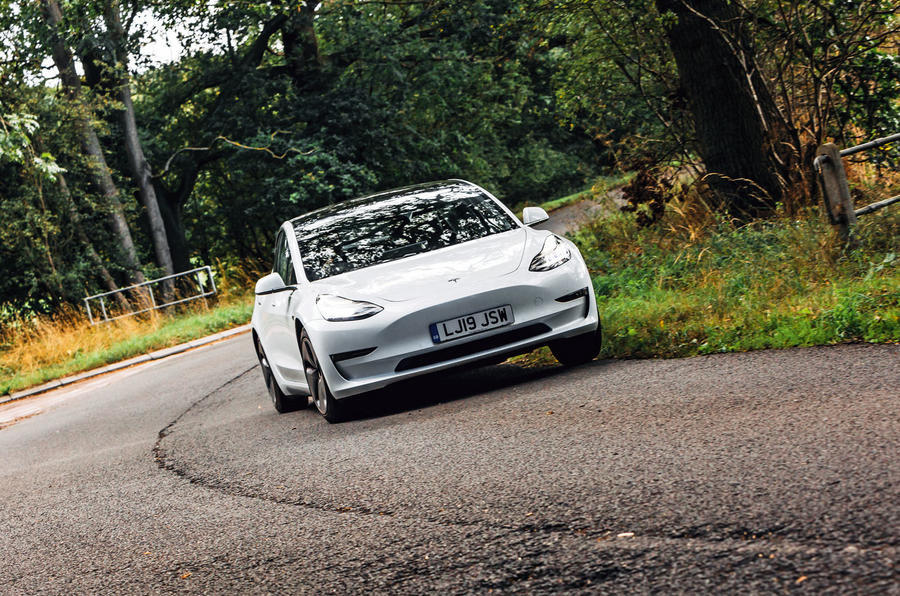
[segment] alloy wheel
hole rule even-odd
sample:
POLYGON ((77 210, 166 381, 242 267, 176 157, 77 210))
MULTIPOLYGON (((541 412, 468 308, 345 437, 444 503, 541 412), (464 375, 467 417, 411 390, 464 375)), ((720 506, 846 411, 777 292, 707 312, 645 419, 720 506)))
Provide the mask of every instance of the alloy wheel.
POLYGON ((324 377, 321 373, 318 361, 312 348, 311 342, 308 337, 304 337, 301 348, 301 356, 309 390, 317 410, 324 415, 327 411, 327 388, 324 377))
POLYGON ((269 387, 272 374, 271 369, 266 356, 258 339, 259 338, 254 337, 254 343, 264 380, 265 386, 269 387))

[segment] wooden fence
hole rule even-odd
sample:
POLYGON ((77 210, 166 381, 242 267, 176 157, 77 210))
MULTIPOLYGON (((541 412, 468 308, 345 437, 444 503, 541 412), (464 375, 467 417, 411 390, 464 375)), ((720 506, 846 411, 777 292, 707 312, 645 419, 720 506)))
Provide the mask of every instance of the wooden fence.
POLYGON ((900 202, 900 195, 879 201, 858 209, 854 208, 842 160, 846 156, 900 141, 900 133, 841 150, 830 142, 819 147, 813 164, 824 199, 825 208, 831 223, 837 226, 843 239, 849 239, 858 217, 870 213, 894 203, 900 202))

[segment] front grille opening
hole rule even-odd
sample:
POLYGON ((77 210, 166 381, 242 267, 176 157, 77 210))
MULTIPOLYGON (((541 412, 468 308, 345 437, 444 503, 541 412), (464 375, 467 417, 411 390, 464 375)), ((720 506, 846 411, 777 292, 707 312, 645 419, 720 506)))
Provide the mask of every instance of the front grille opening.
POLYGON ((588 288, 584 287, 576 291, 559 297, 555 299, 558 302, 566 302, 573 301, 579 298, 586 297, 588 294, 588 288))
POLYGON ((371 347, 351 351, 333 354, 330 357, 336 365, 338 362, 367 355, 373 352, 377 347, 371 347))
POLYGON ((456 359, 462 357, 493 349, 517 342, 549 332, 551 328, 543 323, 537 323, 492 336, 450 347, 439 349, 426 353, 406 358, 400 361, 396 367, 394 372, 400 372, 456 359))

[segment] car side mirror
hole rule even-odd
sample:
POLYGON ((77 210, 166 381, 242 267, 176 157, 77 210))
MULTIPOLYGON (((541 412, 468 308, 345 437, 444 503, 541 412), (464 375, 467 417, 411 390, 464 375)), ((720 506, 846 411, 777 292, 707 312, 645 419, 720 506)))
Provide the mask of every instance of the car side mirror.
POLYGON ((278 273, 273 272, 259 279, 255 287, 255 293, 258 295, 269 294, 284 290, 286 287, 281 277, 278 273))
POLYGON ((526 226, 532 226, 548 220, 549 216, 543 208, 537 207, 527 207, 523 209, 522 220, 526 226))

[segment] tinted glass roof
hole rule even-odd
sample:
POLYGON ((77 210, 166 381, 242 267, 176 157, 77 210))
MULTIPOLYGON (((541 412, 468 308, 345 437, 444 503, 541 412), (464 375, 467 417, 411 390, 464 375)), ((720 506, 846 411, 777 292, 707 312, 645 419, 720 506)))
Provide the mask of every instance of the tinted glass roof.
POLYGON ((337 215, 343 211, 363 207, 374 206, 380 202, 401 199, 427 193, 431 191, 445 189, 449 191, 467 190, 473 192, 481 191, 475 185, 461 180, 444 180, 419 184, 386 191, 330 205, 297 217, 290 221, 298 231, 315 220, 337 215))
POLYGON ((438 249, 514 229, 519 224, 499 204, 474 185, 460 181, 447 181, 404 188, 331 206, 292 220, 306 277, 312 281, 438 249))

